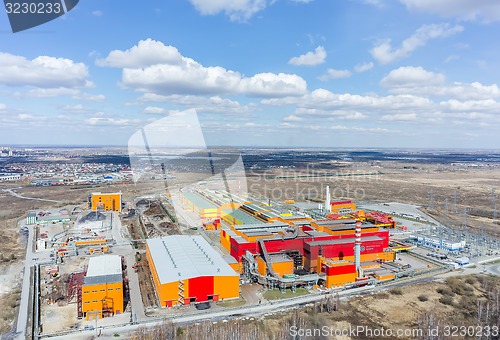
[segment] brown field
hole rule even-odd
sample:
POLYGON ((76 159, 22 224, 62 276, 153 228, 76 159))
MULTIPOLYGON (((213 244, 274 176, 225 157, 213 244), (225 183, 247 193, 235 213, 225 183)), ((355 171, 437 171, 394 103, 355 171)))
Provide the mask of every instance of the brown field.
POLYGON ((497 278, 467 276, 469 277, 452 277, 443 282, 422 283, 409 286, 393 288, 392 290, 352 298, 348 301, 342 301, 333 296, 320 302, 289 312, 284 312, 264 317, 213 323, 208 321, 198 324, 179 327, 167 322, 151 329, 141 328, 132 335, 131 339, 155 339, 159 338, 208 340, 217 339, 293 339, 292 327, 305 330, 326 329, 329 333, 306 337, 294 337, 298 339, 393 339, 446 339, 461 338, 473 339, 476 337, 444 337, 444 326, 465 326, 490 325, 490 327, 499 325, 499 308, 496 300, 500 291, 500 282, 497 278), (355 329, 359 326, 372 330, 379 329, 391 330, 396 335, 398 331, 407 332, 399 336, 393 335, 369 336, 368 333, 361 333, 356 336, 344 335, 336 335, 335 330, 344 330, 355 329), (429 329, 436 328, 440 329, 440 337, 427 337, 429 329))
MULTIPOLYGON (((463 209, 467 209, 467 226, 476 229, 482 227, 489 233, 500 235, 499 221, 500 211, 497 215, 497 220, 493 221, 493 202, 491 197, 492 189, 500 187, 500 169, 458 170, 454 168, 435 165, 422 165, 394 163, 389 162, 377 169, 366 164, 346 166, 339 168, 317 168, 313 173, 316 177, 297 177, 306 174, 300 171, 281 169, 252 174, 248 179, 249 189, 253 194, 282 201, 286 199, 307 200, 314 202, 324 202, 326 186, 329 185, 332 193, 332 200, 351 199, 356 202, 399 202, 419 205, 442 222, 454 226, 462 226, 464 219, 463 209), (456 206, 454 197, 456 193, 456 206)), ((500 200, 496 206, 500 209, 500 200)))

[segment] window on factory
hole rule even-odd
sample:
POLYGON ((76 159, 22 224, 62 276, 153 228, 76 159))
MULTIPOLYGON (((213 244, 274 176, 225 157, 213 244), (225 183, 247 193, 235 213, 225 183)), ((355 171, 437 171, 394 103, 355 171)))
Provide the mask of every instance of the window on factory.
POLYGON ((113 290, 113 288, 108 288, 108 290, 113 290))
POLYGON ((100 292, 105 292, 105 289, 101 289, 100 292))
POLYGON ((95 293, 98 291, 96 290, 91 291, 94 293, 95 293))
POLYGON ((84 304, 89 304, 90 302, 89 301, 85 301, 84 304))

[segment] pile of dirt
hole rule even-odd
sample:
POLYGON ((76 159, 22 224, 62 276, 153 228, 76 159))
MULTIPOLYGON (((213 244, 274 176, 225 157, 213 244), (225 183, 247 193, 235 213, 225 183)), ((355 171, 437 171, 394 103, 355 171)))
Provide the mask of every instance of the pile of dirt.
POLYGON ((106 216, 103 214, 99 212, 95 211, 93 211, 81 218, 79 222, 82 223, 92 222, 99 221, 104 221, 106 220, 106 216))

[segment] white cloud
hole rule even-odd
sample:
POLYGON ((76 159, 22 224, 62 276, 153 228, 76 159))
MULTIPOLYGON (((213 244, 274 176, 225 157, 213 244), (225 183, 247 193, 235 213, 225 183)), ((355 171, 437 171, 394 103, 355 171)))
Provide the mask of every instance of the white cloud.
POLYGON ((198 113, 214 113, 237 114, 243 114, 256 110, 256 105, 254 104, 242 105, 237 101, 217 96, 207 97, 203 96, 183 95, 172 95, 166 96, 150 93, 146 93, 137 99, 141 103, 150 102, 176 104, 184 106, 184 109, 188 108, 192 108, 196 109, 198 113))
POLYGON ((400 0, 409 10, 413 10, 436 14, 446 17, 455 17, 464 20, 480 20, 488 22, 496 21, 500 21, 500 4, 498 0, 400 0))
POLYGON ((7 108, 8 107, 4 104, 0 103, 0 111, 6 110, 7 108))
POLYGON ((318 65, 324 63, 327 56, 327 54, 323 46, 318 46, 314 51, 310 51, 303 55, 296 57, 291 58, 288 63, 292 65, 301 66, 305 65, 306 66, 313 66, 318 65))
MULTIPOLYGON (((41 98, 45 97, 68 96, 74 96, 78 94, 80 90, 76 89, 62 87, 58 87, 60 88, 37 88, 29 90, 26 94, 31 97, 37 97, 41 98)), ((23 94, 19 93, 15 94, 20 96, 23 94)))
POLYGON ((359 64, 354 67, 355 71, 360 73, 365 72, 373 68, 374 67, 374 63, 372 62, 368 62, 360 64, 359 64))
POLYGON ((87 93, 80 93, 72 97, 75 99, 88 101, 97 102, 101 102, 105 100, 106 98, 105 96, 100 94, 96 95, 87 93))
POLYGON ((92 12, 93 17, 94 16, 97 16, 98 17, 103 15, 103 12, 100 10, 96 10, 92 12))
POLYGON ((326 73, 318 78, 318 79, 322 81, 326 81, 334 79, 347 78, 351 77, 351 72, 348 70, 338 70, 331 68, 329 69, 328 69, 326 73))
POLYGON ((112 50, 105 59, 96 59, 96 64, 99 66, 104 66, 122 68, 141 68, 159 64, 179 65, 188 63, 189 61, 194 62, 192 59, 184 58, 176 48, 172 46, 165 45, 161 42, 150 39, 142 40, 136 45, 129 49, 124 51, 120 50, 112 50))
POLYGON ((424 46, 430 40, 449 37, 463 31, 463 26, 446 24, 433 24, 431 25, 425 25, 421 27, 411 36, 403 41, 399 48, 393 48, 390 40, 385 40, 374 47, 370 52, 373 57, 379 62, 383 64, 389 63, 395 60, 409 56, 414 51, 418 48, 424 46))
POLYGON ((500 98, 500 89, 497 84, 485 85, 477 82, 471 83, 461 83, 457 82, 451 83, 446 82, 446 78, 443 74, 431 72, 426 70, 421 67, 402 67, 393 70, 385 77, 381 80, 380 85, 391 93, 396 94, 408 94, 433 97, 449 97, 464 100, 475 100, 495 98, 500 98))
POLYGON ((18 114, 17 118, 20 120, 24 121, 27 120, 32 120, 34 117, 32 115, 24 113, 20 113, 22 114, 18 114))
POLYGON ((311 2, 315 0, 290 0, 293 2, 300 3, 304 3, 306 4, 311 2))
POLYGON ((401 67, 397 69, 391 71, 387 76, 382 79, 380 83, 382 87, 388 88, 407 87, 416 87, 421 86, 425 84, 430 85, 442 85, 445 81, 445 75, 432 72, 426 70, 421 67, 415 67, 409 66, 407 67, 401 67))
POLYGON ((82 63, 76 63, 72 60, 68 59, 45 56, 40 56, 32 60, 30 60, 24 57, 0 52, 0 83, 9 86, 32 86, 42 88, 59 88, 64 87, 69 88, 89 86, 90 82, 87 80, 88 74, 88 70, 86 65, 82 63))
POLYGON ((256 13, 266 8, 268 4, 268 0, 218 0, 214 1, 200 0, 190 0, 197 11, 204 15, 213 15, 223 13, 229 17, 231 21, 245 21, 251 18, 256 13))
POLYGON ((383 115, 381 118, 381 120, 386 121, 413 121, 417 119, 417 117, 416 113, 397 113, 399 114, 387 115, 383 115))
POLYGON ((164 114, 169 111, 164 108, 152 106, 146 106, 148 107, 144 108, 143 113, 148 114, 164 114))
POLYGON ((284 117, 284 119, 283 120, 287 122, 296 122, 305 120, 303 118, 296 115, 291 115, 284 117))
POLYGON ((249 77, 242 76, 239 72, 228 70, 219 66, 212 66, 206 67, 192 59, 182 56, 175 47, 166 46, 162 43, 148 39, 149 40, 139 42, 137 46, 125 51, 113 51, 104 59, 98 61, 98 65, 105 66, 122 67, 122 85, 143 92, 153 93, 162 95, 179 94, 240 94, 259 97, 290 96, 303 95, 307 90, 307 82, 302 78, 294 74, 275 73, 262 73, 249 77))
POLYGON ((134 124, 132 123, 135 123, 128 119, 120 119, 101 117, 92 117, 85 120, 86 123, 93 126, 128 126, 134 124))
POLYGON ((61 110, 69 112, 78 113, 86 113, 90 111, 90 109, 85 107, 84 106, 80 104, 75 104, 77 105, 65 105, 61 107, 61 110))

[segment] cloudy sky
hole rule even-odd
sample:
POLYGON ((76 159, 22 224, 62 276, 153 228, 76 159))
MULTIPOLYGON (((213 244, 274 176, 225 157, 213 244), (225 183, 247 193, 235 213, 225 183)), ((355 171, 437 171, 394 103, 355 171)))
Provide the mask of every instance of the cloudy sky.
POLYGON ((125 145, 136 130, 175 112, 195 108, 210 144, 240 146, 270 146, 500 148, 500 2, 496 0, 169 0, 134 1, 85 0, 65 16, 25 32, 11 33, 5 10, 0 12, 0 144, 125 145))

